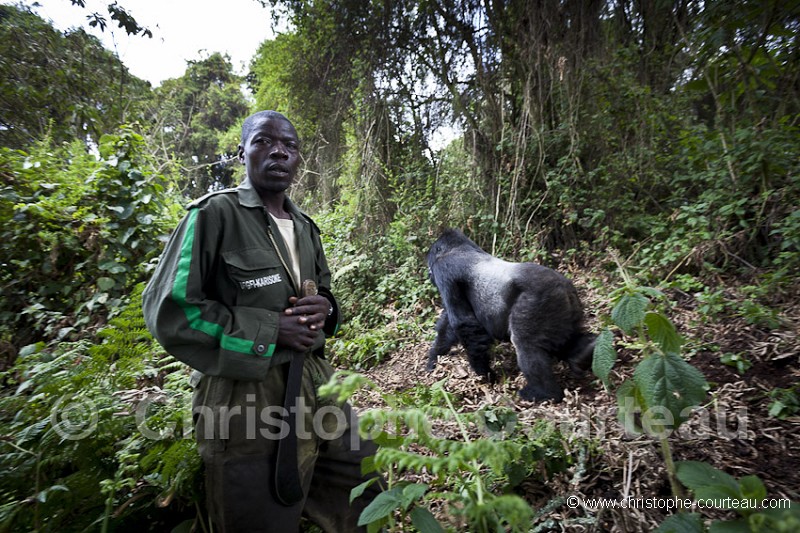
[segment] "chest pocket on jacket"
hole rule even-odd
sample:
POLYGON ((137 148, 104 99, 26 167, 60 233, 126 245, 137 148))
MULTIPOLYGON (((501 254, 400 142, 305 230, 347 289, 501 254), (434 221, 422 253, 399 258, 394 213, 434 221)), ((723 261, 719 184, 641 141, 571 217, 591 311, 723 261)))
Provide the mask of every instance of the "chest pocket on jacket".
POLYGON ((252 305, 256 307, 282 309, 288 299, 288 280, 278 256, 272 251, 258 248, 223 252, 222 256, 227 268, 228 275, 238 291, 240 305, 252 305))

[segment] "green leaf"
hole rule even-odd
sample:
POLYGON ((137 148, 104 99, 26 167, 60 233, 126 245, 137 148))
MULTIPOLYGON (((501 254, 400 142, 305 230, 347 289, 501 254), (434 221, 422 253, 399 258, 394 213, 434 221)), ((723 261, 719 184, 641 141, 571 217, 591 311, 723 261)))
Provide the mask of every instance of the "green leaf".
POLYGON ((35 386, 36 382, 33 380, 28 380, 24 381, 19 385, 14 394, 16 395, 20 395, 21 394, 27 390, 35 386))
POLYGON ((739 519, 741 520, 729 521, 716 521, 712 522, 709 528, 709 533, 750 533, 753 531, 760 531, 758 530, 752 530, 746 519, 739 519))
POLYGON ((126 272, 129 269, 124 265, 112 260, 102 262, 98 265, 100 270, 106 271, 112 274, 117 274, 126 272))
POLYGON ((133 204, 128 204, 124 206, 108 206, 108 209, 117 213, 119 217, 124 220, 128 218, 134 213, 134 208, 133 204))
POLYGON ((649 337, 665 352, 679 352, 684 340, 677 332, 671 321, 666 317, 659 313, 650 311, 645 314, 644 321, 649 337))
POLYGON ((709 508, 714 508, 726 510, 733 509, 733 501, 739 504, 741 500, 738 487, 734 490, 724 485, 709 485, 700 487, 693 491, 695 499, 696 500, 705 502, 704 507, 709 508))
POLYGON ((696 496, 698 492, 712 487, 725 497, 738 497, 740 494, 739 485, 733 477, 726 473, 706 463, 697 461, 680 461, 676 463, 676 474, 679 480, 688 488, 694 492, 696 496))
POLYGON ((389 433, 385 431, 381 431, 381 432, 371 436, 371 438, 377 445, 381 447, 396 448, 400 446, 404 442, 404 438, 400 436, 389 433))
POLYGON ((743 498, 760 502, 767 498, 767 493, 766 488, 761 480, 757 476, 751 475, 740 478, 739 483, 740 491, 743 498))
POLYGON ((50 487, 39 492, 36 497, 37 501, 42 503, 46 503, 49 493, 56 491, 61 491, 68 492, 69 490, 66 486, 62 485, 54 485, 50 487))
POLYGON ((642 396, 647 410, 651 410, 657 407, 666 408, 671 414, 675 428, 689 417, 689 408, 697 405, 704 400, 708 386, 701 372, 692 366, 675 353, 670 352, 665 354, 655 354, 644 359, 637 367, 634 372, 634 380, 642 396))
POLYGON ((651 298, 661 299, 665 297, 664 293, 654 288, 650 287, 636 287, 636 291, 646 296, 653 297, 651 298))
POLYGON ((153 215, 145 213, 141 213, 143 214, 138 214, 136 218, 138 223, 141 224, 146 225, 150 225, 155 221, 155 217, 153 215))
POLYGON ((775 509, 765 509, 748 517, 748 521, 751 527, 751 531, 800 531, 800 510, 796 502, 789 501, 789 508, 775 509))
POLYGON ((119 242, 124 245, 130 238, 135 232, 137 228, 134 226, 132 226, 127 228, 119 238, 119 242))
POLYGON ((36 343, 27 345, 21 348, 18 354, 19 357, 25 357, 37 353, 43 349, 47 345, 42 341, 36 343))
POLYGON ((113 288, 116 284, 115 280, 111 278, 107 277, 101 277, 97 279, 97 286, 99 290, 103 291, 107 291, 113 288))
POLYGON ((126 206, 125 204, 123 211, 119 215, 120 218, 124 220, 125 219, 129 218, 134 212, 134 205, 132 204, 127 204, 126 206))
POLYGON ((414 483, 404 486, 401 499, 402 501, 403 509, 408 509, 412 503, 422 497, 426 492, 428 488, 427 484, 414 483))
POLYGON ((362 512, 359 518, 358 525, 361 526, 374 522, 388 516, 396 510, 400 508, 402 503, 399 496, 400 491, 400 487, 395 487, 389 491, 383 492, 378 495, 362 512))
POLYGON ((641 324, 645 316, 645 311, 650 302, 645 296, 639 293, 634 293, 623 296, 617 303, 613 309, 611 315, 611 320, 627 334, 633 334, 635 328, 641 324))
POLYGON ((703 533, 704 529, 701 515, 694 513, 679 513, 670 516, 665 520, 661 524, 655 531, 655 533, 703 533))
POLYGON ((378 470, 375 463, 375 455, 370 456, 366 457, 361 461, 361 474, 365 475, 376 472, 378 470))
POLYGON ((640 392, 634 382, 630 380, 625 380, 617 390, 618 419, 628 433, 641 433, 642 429, 639 418, 640 414, 645 408, 640 392))
POLYGON ((378 481, 378 477, 373 477, 355 487, 351 490, 349 502, 351 503, 356 499, 363 495, 364 492, 369 486, 378 481))
POLYGON ((411 510, 410 515, 413 526, 421 533, 440 533, 444 531, 439 523, 428 509, 421 507, 416 507, 411 510))
POLYGON ((769 409, 768 414, 773 417, 780 418, 783 413, 783 411, 786 405, 777 400, 772 403, 769 409))
POLYGON ((608 377, 617 359, 617 353, 613 345, 614 340, 613 333, 608 329, 604 329, 598 336, 596 341, 593 355, 592 368, 593 373, 601 380, 607 389, 609 386, 608 377))

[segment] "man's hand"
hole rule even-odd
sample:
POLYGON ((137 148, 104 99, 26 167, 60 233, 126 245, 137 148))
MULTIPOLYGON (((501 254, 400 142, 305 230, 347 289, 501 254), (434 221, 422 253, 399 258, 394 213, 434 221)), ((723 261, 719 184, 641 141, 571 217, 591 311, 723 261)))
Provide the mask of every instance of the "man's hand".
POLYGON ((288 300, 292 307, 287 308, 279 318, 279 327, 277 343, 297 351, 306 351, 314 344, 321 332, 330 309, 330 303, 327 298, 317 295, 313 295, 300 298, 292 297, 288 300))
POLYGON ((294 297, 289 297, 289 303, 294 306, 285 310, 285 315, 298 316, 301 324, 307 324, 311 330, 321 330, 324 326, 326 319, 331 308, 331 304, 327 298, 317 295, 313 295, 300 298, 294 297))

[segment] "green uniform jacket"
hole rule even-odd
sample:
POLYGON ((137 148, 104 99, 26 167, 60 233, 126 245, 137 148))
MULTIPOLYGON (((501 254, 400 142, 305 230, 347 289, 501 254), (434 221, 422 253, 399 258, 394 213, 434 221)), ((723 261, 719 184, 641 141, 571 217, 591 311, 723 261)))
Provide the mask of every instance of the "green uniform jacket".
MULTIPOLYGON (((169 353, 205 375, 251 381, 263 380, 272 366, 289 361, 296 352, 276 345, 279 315, 289 306, 289 297, 298 296, 299 291, 286 266, 289 256, 279 231, 270 227, 270 220, 259 196, 249 181, 245 180, 239 187, 209 194, 189 205, 187 214, 176 228, 144 293, 143 310, 148 329, 169 353)), ((292 215, 298 245, 301 279, 313 279, 319 287, 319 293, 330 300, 334 311, 325 324, 324 333, 332 335, 338 327, 339 319, 338 307, 330 291, 330 274, 316 225, 287 199, 286 208, 292 215)), ((318 340, 310 351, 320 354, 326 336, 321 331, 318 340)))

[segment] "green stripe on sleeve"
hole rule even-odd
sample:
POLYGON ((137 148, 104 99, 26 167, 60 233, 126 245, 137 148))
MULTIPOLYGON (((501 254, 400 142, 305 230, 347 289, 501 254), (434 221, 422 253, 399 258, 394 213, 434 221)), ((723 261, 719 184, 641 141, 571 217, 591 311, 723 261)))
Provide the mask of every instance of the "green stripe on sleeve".
MULTIPOLYGON (((223 326, 202 319, 200 307, 187 302, 187 289, 192 257, 196 221, 199 211, 198 209, 191 209, 188 214, 187 225, 181 245, 177 270, 173 286, 172 297, 184 311, 190 328, 204 333, 218 340, 222 348, 231 351, 252 354, 254 342, 249 340, 229 336, 224 334, 223 326)), ((274 351, 274 345, 270 345, 269 350, 264 356, 271 356, 274 351)))

